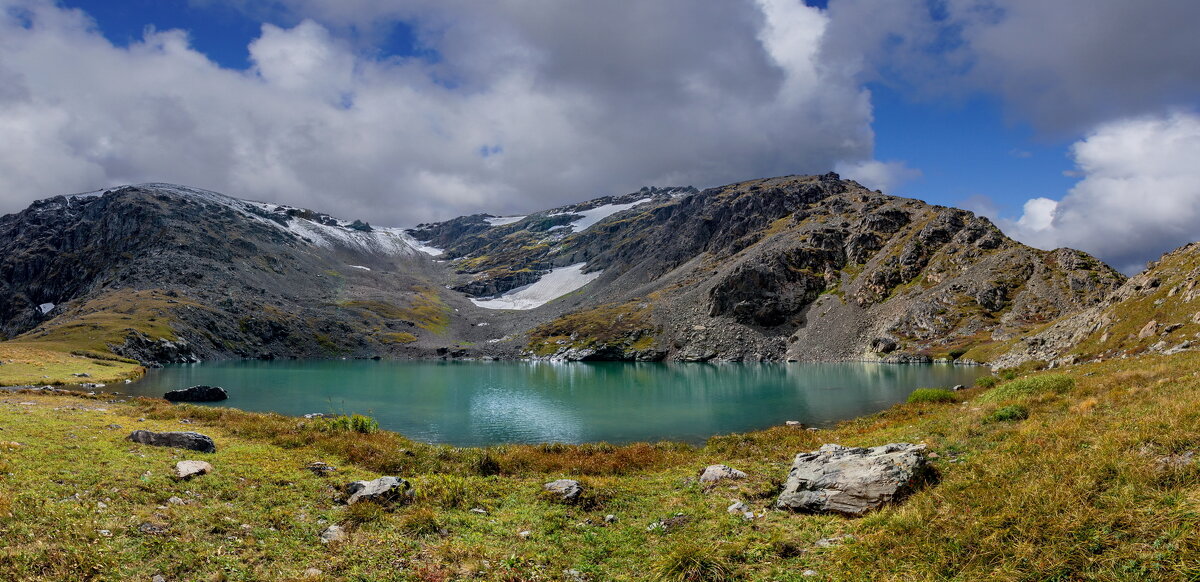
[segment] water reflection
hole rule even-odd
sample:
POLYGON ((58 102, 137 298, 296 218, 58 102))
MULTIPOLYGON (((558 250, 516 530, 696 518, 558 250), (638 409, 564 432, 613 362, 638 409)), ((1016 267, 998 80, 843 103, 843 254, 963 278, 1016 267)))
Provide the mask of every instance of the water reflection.
POLYGON ((127 387, 134 395, 161 396, 166 390, 197 384, 213 384, 228 388, 231 398, 220 405, 295 415, 313 412, 360 413, 376 416, 382 426, 419 440, 473 446, 514 442, 625 442, 668 439, 701 442, 711 435, 759 429, 794 419, 816 427, 878 411, 904 399, 915 387, 968 384, 984 370, 943 365, 906 366, 859 363, 817 364, 752 364, 303 361, 268 362, 250 361, 177 366, 152 371, 145 379, 127 387))

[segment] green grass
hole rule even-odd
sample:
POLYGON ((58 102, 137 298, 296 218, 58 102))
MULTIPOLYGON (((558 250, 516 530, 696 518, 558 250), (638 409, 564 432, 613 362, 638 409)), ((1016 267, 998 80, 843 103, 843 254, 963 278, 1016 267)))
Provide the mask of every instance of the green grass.
POLYGON ((561 580, 573 569, 593 580, 811 580, 800 573, 814 569, 817 580, 1182 580, 1200 577, 1200 465, 1162 463, 1162 458, 1200 449, 1200 353, 1165 358, 1129 358, 1021 378, 986 391, 977 388, 961 392, 962 406, 901 405, 815 433, 784 427, 712 438, 701 448, 675 444, 508 445, 476 450, 421 444, 389 432, 330 431, 327 422, 149 400, 124 401, 0 392, 0 580, 146 580, 158 573, 170 580, 298 580, 307 568, 321 568, 324 580, 561 580), (939 456, 931 461, 941 478, 902 503, 857 519, 770 511, 794 454, 832 442, 854 447, 920 441, 939 456), (410 505, 347 507, 336 501, 343 484, 383 474, 400 475, 413 483, 416 496, 410 505), (197 430, 214 438, 219 450, 210 456, 138 445, 122 440, 132 429, 197 430), (590 502, 568 506, 542 497, 541 484, 564 476, 582 481, 590 502), (722 462, 749 473, 747 478, 708 491, 693 481, 698 469, 722 462), (181 483, 168 476, 176 460, 199 457, 214 464, 215 472, 181 483), (725 512, 733 498, 766 515, 751 522, 725 512), (321 544, 316 536, 331 523, 349 532, 345 542, 321 544), (324 479, 302 468, 316 459, 339 466, 339 473, 324 479), (992 420, 1009 403, 1029 410, 1023 422, 992 420), (147 521, 165 526, 166 534, 143 534, 137 527, 147 521), (681 515, 686 518, 667 531, 648 526, 681 515), (813 545, 819 539, 850 535, 833 548, 813 545), (989 402, 1006 388, 1015 402, 989 402), (196 503, 166 504, 171 496, 196 503))
POLYGON ((974 386, 982 388, 992 388, 1000 382, 1000 379, 995 376, 981 376, 975 380, 974 386))
POLYGON ((1035 396, 1043 394, 1063 394, 1075 386, 1075 380, 1071 376, 1063 374, 1050 374, 1027 377, 1008 381, 999 385, 980 396, 978 400, 984 402, 998 402, 1035 396))
POLYGON ((907 403, 911 404, 928 403, 952 403, 956 401, 955 393, 949 390, 940 388, 918 388, 911 393, 907 399, 907 403))

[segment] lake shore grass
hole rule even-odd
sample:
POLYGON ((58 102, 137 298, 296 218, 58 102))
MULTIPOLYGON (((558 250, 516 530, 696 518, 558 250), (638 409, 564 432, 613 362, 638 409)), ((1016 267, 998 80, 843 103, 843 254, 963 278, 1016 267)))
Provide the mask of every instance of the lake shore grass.
POLYGON ((0 391, 0 580, 147 580, 159 573, 168 580, 632 580, 671 579, 748 580, 1187 580, 1200 576, 1200 468, 1188 452, 1200 453, 1200 353, 1134 358, 1074 367, 954 393, 962 402, 910 402, 818 432, 789 427, 711 438, 702 448, 675 443, 626 445, 510 445, 479 449, 422 444, 387 431, 361 432, 331 422, 108 396, 0 391), (792 514, 771 509, 794 455, 832 442, 857 447, 904 441, 927 443, 940 479, 901 504, 856 519, 792 514), (344 483, 386 474, 410 479, 417 493, 413 503, 396 508, 346 507, 337 501, 344 483), (140 430, 195 430, 213 437, 219 450, 211 455, 132 444, 124 436, 140 430), (565 506, 541 495, 541 484, 559 478, 579 479, 589 503, 565 506), (750 476, 705 489, 694 478, 711 463, 729 464, 750 476), (172 465, 185 458, 212 462, 215 472, 182 482, 170 478, 172 465), (324 544, 318 534, 335 523, 348 530, 347 540, 324 544), (725 510, 736 499, 763 516, 750 521, 725 510), (340 467, 330 478, 303 469, 314 460, 340 467))

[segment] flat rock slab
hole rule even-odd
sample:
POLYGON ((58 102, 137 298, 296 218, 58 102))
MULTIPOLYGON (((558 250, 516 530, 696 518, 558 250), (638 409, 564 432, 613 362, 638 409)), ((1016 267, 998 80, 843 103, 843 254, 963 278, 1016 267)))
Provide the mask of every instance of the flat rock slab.
POLYGON ((543 490, 553 495, 564 502, 572 503, 578 501, 584 490, 578 481, 567 479, 560 479, 543 485, 543 490))
POLYGON ((387 503, 406 502, 414 496, 411 484, 406 480, 392 476, 384 476, 373 480, 358 481, 350 483, 346 486, 347 505, 352 505, 361 501, 371 501, 383 504, 387 503))
POLYGON ((196 476, 207 474, 213 471, 213 466, 207 462, 192 460, 185 460, 177 463, 175 467, 175 476, 179 479, 189 479, 196 476))
POLYGON ((702 483, 715 483, 727 479, 743 479, 747 477, 747 474, 723 464, 716 464, 708 466, 699 473, 699 481, 702 483))
POLYGON ((196 432, 168 432, 158 433, 146 430, 136 430, 126 438, 131 441, 152 446, 171 447, 191 450, 208 453, 215 453, 216 449, 215 444, 210 437, 196 432))
POLYGON ((221 401, 228 398, 228 393, 223 388, 215 386, 199 385, 187 388, 174 390, 168 392, 163 396, 166 400, 174 402, 208 402, 221 401))
POLYGON ((928 467, 924 452, 925 445, 905 443, 894 443, 870 448, 858 448, 827 444, 816 451, 798 454, 794 460, 783 491, 777 502, 778 508, 811 513, 836 513, 857 516, 903 498, 927 475, 928 467))

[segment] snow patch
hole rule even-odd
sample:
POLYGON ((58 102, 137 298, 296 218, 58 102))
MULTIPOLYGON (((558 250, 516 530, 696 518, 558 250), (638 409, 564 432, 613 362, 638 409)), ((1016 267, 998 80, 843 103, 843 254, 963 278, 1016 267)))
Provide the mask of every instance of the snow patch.
POLYGON ((527 217, 525 216, 513 216, 509 217, 491 217, 484 219, 492 226, 501 226, 515 223, 527 217))
POLYGON ((432 241, 414 241, 413 245, 415 249, 431 256, 437 256, 443 254, 444 250, 427 244, 432 241))
POLYGON ((43 303, 38 306, 38 308, 41 312, 44 315, 48 313, 53 310, 57 305, 53 303, 43 303))
POLYGON ((372 269, 368 267, 356 265, 348 265, 349 267, 363 270, 367 271, 371 271, 372 269))
POLYGON ((569 223, 575 233, 582 232, 593 225, 616 213, 629 209, 653 199, 652 196, 629 203, 623 204, 610 204, 604 205, 588 210, 572 212, 564 212, 547 215, 549 216, 581 215, 581 218, 569 223))
POLYGON ((583 287, 600 276, 602 272, 582 273, 585 263, 578 263, 570 266, 554 269, 532 284, 514 289, 498 297, 484 300, 470 299, 477 306, 488 309, 503 309, 526 310, 533 309, 583 287))

